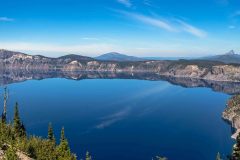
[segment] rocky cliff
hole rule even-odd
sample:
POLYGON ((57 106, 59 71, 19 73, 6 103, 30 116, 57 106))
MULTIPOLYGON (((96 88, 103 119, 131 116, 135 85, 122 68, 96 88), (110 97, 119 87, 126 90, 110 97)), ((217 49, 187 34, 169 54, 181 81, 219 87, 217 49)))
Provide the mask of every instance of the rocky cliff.
POLYGON ((127 62, 107 61, 103 61, 97 60, 93 58, 76 55, 69 55, 57 58, 50 58, 38 55, 34 56, 25 54, 24 53, 14 52, 4 50, 0 50, 0 64, 1 70, 41 70, 78 71, 87 71, 110 72, 148 72, 155 73, 161 75, 176 77, 184 77, 201 79, 219 81, 240 81, 240 66, 236 64, 234 65, 227 65, 221 62, 208 61, 200 60, 190 60, 168 61, 145 61, 127 62))
POLYGON ((226 120, 230 122, 232 125, 232 127, 236 129, 236 131, 232 136, 232 138, 236 139, 237 136, 240 132, 240 95, 236 95, 234 96, 228 101, 227 106, 227 107, 223 113, 222 117, 226 120))

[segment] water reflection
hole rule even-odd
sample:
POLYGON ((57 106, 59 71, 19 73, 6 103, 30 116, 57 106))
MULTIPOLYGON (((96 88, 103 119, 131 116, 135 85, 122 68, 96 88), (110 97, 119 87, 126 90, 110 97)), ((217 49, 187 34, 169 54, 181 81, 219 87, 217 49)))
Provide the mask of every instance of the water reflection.
POLYGON ((161 80, 170 82, 171 84, 178 85, 189 88, 196 87, 205 87, 213 89, 214 91, 227 93, 228 94, 239 94, 240 92, 240 83, 238 82, 224 82, 214 81, 199 79, 186 78, 178 77, 173 77, 165 76, 154 73, 144 73, 140 72, 136 73, 128 72, 118 72, 120 73, 114 72, 67 72, 57 71, 41 70, 43 71, 37 70, 15 70, 1 71, 0 69, 0 86, 4 85, 21 82, 28 80, 40 80, 50 78, 63 78, 75 80, 92 79, 133 79, 144 80, 157 81, 161 80))

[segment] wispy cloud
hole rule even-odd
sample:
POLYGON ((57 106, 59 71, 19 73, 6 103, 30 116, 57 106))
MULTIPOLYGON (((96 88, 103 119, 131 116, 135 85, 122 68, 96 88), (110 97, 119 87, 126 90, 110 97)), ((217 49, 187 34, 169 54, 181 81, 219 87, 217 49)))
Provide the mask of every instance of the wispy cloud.
POLYGON ((6 22, 10 22, 15 20, 14 19, 6 17, 0 17, 0 21, 6 22))
POLYGON ((198 28, 187 23, 180 20, 176 20, 182 25, 184 31, 193 35, 197 37, 203 38, 207 36, 207 33, 204 31, 198 28))
POLYGON ((122 14, 126 15, 126 16, 136 20, 145 23, 143 24, 154 26, 167 31, 172 32, 185 32, 197 37, 202 38, 207 36, 207 32, 188 23, 182 20, 174 18, 164 18, 166 19, 161 18, 157 18, 136 13, 132 13, 123 11, 117 11, 120 12, 122 14))
POLYGON ((127 7, 132 7, 132 4, 130 0, 117 0, 117 2, 122 4, 127 7))
POLYGON ((95 40, 93 41, 99 40, 99 38, 93 37, 84 37, 81 39, 86 40, 95 40))
POLYGON ((122 11, 120 11, 120 13, 125 14, 127 16, 142 22, 146 24, 154 26, 171 32, 175 32, 178 30, 172 26, 167 22, 163 20, 154 18, 147 16, 139 14, 126 12, 122 11))

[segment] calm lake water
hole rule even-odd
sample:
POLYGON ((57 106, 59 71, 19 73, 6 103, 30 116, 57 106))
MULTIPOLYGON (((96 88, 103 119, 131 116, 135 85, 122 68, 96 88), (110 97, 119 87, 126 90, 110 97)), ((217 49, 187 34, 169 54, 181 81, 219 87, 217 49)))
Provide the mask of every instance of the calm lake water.
POLYGON ((14 102, 18 101, 19 105, 21 116, 27 129, 28 133, 46 137, 47 133, 48 122, 52 122, 55 132, 56 137, 59 138, 61 127, 65 126, 65 131, 73 152, 77 153, 79 158, 84 156, 87 150, 90 151, 95 160, 128 160, 132 159, 141 160, 149 160, 156 155, 166 156, 171 160, 211 160, 215 159, 217 152, 225 155, 230 153, 234 142, 231 138, 231 126, 221 119, 221 115, 225 108, 225 104, 230 96, 223 93, 215 92, 208 88, 185 88, 162 81, 128 80, 121 80, 117 79, 113 80, 102 79, 82 80, 78 81, 54 78, 53 79, 37 80, 31 80, 19 83, 9 85, 10 94, 9 109, 9 118, 12 118, 14 102))

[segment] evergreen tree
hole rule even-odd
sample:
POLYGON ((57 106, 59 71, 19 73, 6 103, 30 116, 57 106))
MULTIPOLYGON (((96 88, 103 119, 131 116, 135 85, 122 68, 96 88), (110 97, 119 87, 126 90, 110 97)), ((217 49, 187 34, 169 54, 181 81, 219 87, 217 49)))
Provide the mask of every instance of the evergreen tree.
POLYGON ((40 137, 31 136, 27 137, 26 134, 25 128, 21 120, 19 115, 18 104, 16 103, 13 122, 12 121, 9 125, 8 123, 2 123, 1 119, 0 121, 0 150, 2 150, 4 155, 1 158, 4 160, 18 160, 17 151, 20 153, 35 159, 38 160, 75 160, 77 159, 75 155, 71 153, 69 145, 67 140, 65 136, 64 128, 62 128, 61 135, 60 144, 56 146, 56 142, 54 136, 53 129, 51 124, 49 124, 48 131, 48 139, 44 139, 40 137))
POLYGON ((92 158, 89 152, 87 150, 86 155, 86 159, 84 160, 92 160, 92 158))
POLYGON ((6 118, 5 114, 2 113, 1 120, 2 123, 6 123, 6 118))
POLYGON ((57 158, 60 160, 76 160, 76 157, 72 154, 71 153, 69 145, 67 139, 65 137, 65 132, 63 127, 61 131, 61 136, 60 143, 57 148, 57 158))
POLYGON ((25 127, 24 126, 21 121, 19 114, 18 105, 18 103, 16 103, 14 113, 13 127, 15 136, 18 137, 22 137, 26 135, 25 127))
POLYGON ((19 132, 21 128, 21 121, 19 116, 18 103, 15 104, 14 116, 13 125, 14 131, 16 134, 19 133, 19 132))
POLYGON ((232 157, 233 160, 239 160, 240 158, 240 132, 236 139, 236 143, 233 148, 233 152, 232 157))
POLYGON ((218 151, 216 158, 216 160, 222 160, 221 157, 220 153, 218 151))
POLYGON ((61 143, 65 141, 65 131, 63 126, 61 132, 61 136, 60 143, 61 143))
POLYGON ((21 127, 20 134, 21 137, 26 137, 26 131, 25 127, 23 123, 21 123, 21 127))
POLYGON ((53 124, 49 123, 48 130, 48 139, 51 141, 55 141, 54 133, 53 130, 52 125, 53 124))

